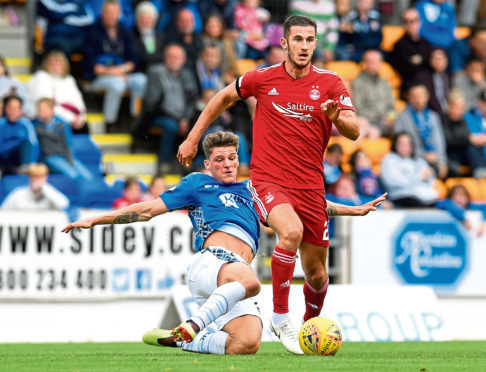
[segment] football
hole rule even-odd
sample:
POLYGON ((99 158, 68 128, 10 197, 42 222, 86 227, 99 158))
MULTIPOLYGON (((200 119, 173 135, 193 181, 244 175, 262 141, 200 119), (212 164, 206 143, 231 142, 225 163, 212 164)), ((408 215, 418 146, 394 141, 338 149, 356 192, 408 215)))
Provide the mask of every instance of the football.
POLYGON ((299 343, 304 353, 308 355, 318 355, 322 356, 331 355, 335 355, 340 349, 342 342, 342 332, 338 325, 330 319, 322 317, 314 317, 314 318, 307 320, 303 325, 299 333, 299 343))

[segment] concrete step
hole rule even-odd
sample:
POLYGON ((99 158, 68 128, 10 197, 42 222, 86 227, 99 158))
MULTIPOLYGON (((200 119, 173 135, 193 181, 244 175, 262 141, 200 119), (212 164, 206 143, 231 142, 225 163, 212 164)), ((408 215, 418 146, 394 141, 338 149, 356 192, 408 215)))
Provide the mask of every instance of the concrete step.
POLYGON ((86 113, 86 121, 89 127, 91 135, 92 134, 104 134, 105 132, 105 122, 104 115, 101 113, 86 113))
POLYGON ((23 74, 21 75, 26 75, 30 73, 32 63, 30 58, 10 57, 6 58, 5 57, 5 62, 8 68, 9 74, 14 75, 23 74))
POLYGON ((148 174, 157 174, 157 156, 154 154, 110 154, 108 153, 103 155, 102 161, 105 173, 109 174, 110 173, 131 175, 148 174))
POLYGON ((92 134, 92 139, 98 146, 103 153, 123 153, 125 154, 130 152, 130 148, 132 143, 132 136, 129 134, 92 134))

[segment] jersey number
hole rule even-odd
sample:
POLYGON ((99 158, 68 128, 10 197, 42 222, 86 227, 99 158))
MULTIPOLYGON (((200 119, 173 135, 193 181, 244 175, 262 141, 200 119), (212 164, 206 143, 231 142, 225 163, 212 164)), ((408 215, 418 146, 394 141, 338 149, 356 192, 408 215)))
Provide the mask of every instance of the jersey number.
POLYGON ((329 241, 329 235, 328 226, 328 222, 327 220, 324 224, 324 231, 322 240, 325 241, 329 241))

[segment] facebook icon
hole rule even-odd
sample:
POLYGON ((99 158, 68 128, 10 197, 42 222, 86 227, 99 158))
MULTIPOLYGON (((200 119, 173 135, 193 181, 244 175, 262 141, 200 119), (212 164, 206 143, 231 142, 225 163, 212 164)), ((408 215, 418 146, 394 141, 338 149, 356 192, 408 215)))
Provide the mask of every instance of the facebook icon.
POLYGON ((137 269, 136 272, 136 289, 139 290, 150 290, 151 288, 152 279, 151 270, 149 269, 137 269))

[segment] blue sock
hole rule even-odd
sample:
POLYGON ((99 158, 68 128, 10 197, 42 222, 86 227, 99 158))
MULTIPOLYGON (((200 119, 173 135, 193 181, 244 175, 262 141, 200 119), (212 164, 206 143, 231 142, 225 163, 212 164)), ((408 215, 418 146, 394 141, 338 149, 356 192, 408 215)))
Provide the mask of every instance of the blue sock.
POLYGON ((244 299, 246 294, 245 287, 239 282, 231 282, 222 285, 216 289, 206 301, 193 315, 190 320, 197 324, 201 331, 217 318, 226 313, 238 302, 244 299))

